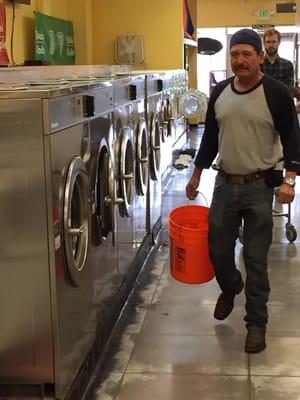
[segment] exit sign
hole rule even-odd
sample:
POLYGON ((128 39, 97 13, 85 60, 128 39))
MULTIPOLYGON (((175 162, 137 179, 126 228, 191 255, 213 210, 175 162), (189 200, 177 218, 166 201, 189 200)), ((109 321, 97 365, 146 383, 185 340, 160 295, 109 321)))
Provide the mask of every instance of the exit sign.
POLYGON ((254 11, 254 15, 259 19, 263 20, 268 19, 272 16, 272 14, 271 10, 262 8, 263 9, 258 9, 254 11))

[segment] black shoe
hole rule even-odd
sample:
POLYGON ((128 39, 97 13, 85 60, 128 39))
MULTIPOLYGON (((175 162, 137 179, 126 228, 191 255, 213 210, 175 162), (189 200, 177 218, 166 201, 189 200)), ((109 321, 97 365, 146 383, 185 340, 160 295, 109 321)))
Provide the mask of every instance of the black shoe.
POLYGON ((242 279, 239 287, 234 295, 230 294, 221 293, 217 301, 214 312, 214 318, 218 320, 223 320, 229 316, 233 309, 234 305, 234 300, 235 296, 241 292, 244 286, 242 279))
POLYGON ((223 320, 229 316, 233 309, 234 305, 234 299, 235 295, 230 295, 230 296, 223 293, 221 293, 217 301, 214 312, 214 318, 218 320, 223 320))
POLYGON ((266 329, 265 327, 257 326, 250 326, 246 329, 248 329, 248 333, 246 337, 245 346, 245 352, 248 353, 256 353, 260 352, 266 348, 266 343, 265 339, 266 329))

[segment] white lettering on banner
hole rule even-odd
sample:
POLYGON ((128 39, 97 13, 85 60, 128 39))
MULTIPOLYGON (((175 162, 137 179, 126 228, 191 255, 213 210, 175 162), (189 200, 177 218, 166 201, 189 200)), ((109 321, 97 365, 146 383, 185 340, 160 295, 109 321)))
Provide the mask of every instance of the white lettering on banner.
POLYGON ((73 45, 74 43, 73 37, 71 36, 66 36, 66 41, 67 45, 73 45))
POLYGON ((43 33, 39 33, 36 29, 35 34, 37 43, 38 42, 45 42, 45 37, 43 33))
POLYGON ((57 32, 56 35, 58 41, 59 49, 59 53, 61 56, 63 52, 64 42, 64 34, 61 32, 57 32))
POLYGON ((45 55, 46 51, 45 53, 45 47, 42 45, 37 45, 36 48, 36 54, 41 55, 45 55))
POLYGON ((67 48, 66 51, 67 56, 74 56, 75 54, 75 53, 73 48, 67 48))
POLYGON ((55 49, 55 35, 53 30, 49 30, 48 32, 49 40, 49 51, 50 55, 54 55, 55 49))

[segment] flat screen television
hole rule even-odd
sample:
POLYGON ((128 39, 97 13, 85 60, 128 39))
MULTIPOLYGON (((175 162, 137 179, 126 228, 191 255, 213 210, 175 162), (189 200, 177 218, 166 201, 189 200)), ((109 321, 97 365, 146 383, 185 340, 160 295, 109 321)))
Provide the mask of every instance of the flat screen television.
POLYGON ((11 0, 9 1, 16 3, 14 4, 18 3, 30 5, 31 1, 32 0, 11 0))

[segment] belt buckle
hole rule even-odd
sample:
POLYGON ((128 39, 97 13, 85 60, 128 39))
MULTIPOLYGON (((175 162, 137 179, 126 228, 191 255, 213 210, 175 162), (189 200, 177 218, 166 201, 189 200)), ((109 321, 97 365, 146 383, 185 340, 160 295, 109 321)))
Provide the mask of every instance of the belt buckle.
POLYGON ((245 175, 242 180, 243 180, 243 183, 249 183, 251 180, 251 176, 249 175, 245 175))

